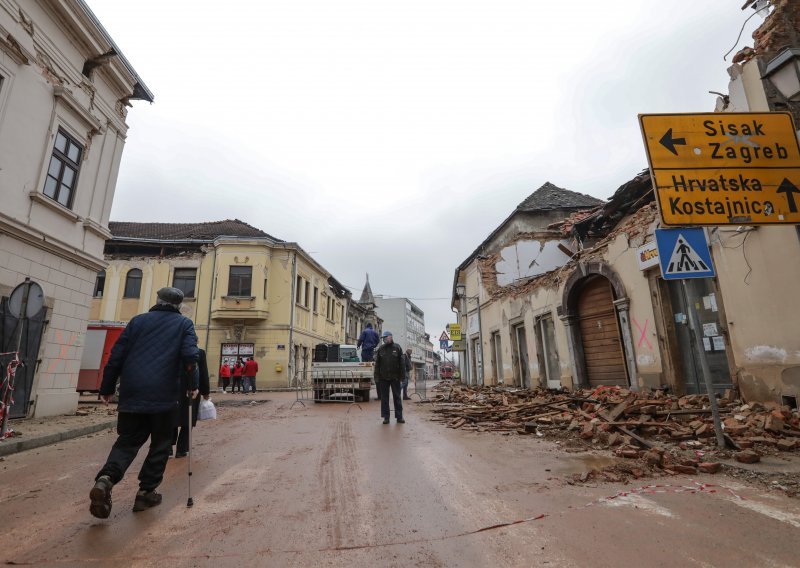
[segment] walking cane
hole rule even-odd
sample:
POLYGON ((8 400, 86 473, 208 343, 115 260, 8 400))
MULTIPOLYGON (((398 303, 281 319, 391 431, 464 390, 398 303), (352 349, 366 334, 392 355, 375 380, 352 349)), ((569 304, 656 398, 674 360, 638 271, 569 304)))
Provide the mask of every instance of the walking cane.
POLYGON ((192 468, 191 455, 192 457, 192 422, 193 402, 193 398, 189 397, 189 413, 188 436, 188 493, 187 508, 193 507, 193 501, 191 488, 192 468))

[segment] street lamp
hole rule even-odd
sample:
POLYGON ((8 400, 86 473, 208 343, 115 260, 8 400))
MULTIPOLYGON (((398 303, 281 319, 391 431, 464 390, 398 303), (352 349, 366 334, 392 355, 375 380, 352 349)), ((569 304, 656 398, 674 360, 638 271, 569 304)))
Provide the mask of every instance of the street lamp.
POLYGON ((800 100, 800 48, 787 48, 780 53, 767 64, 766 69, 762 78, 767 78, 788 101, 796 101, 800 100))
MULTIPOLYGON (((459 299, 459 312, 464 317, 464 321, 466 324, 467 319, 466 308, 466 285, 463 283, 458 283, 455 287, 455 291, 456 295, 459 299)), ((467 344, 467 361, 459 354, 460 367, 462 368, 462 376, 468 385, 471 384, 469 365, 469 343, 468 339, 464 339, 467 344)), ((466 337, 466 325, 465 325, 463 332, 466 337)))

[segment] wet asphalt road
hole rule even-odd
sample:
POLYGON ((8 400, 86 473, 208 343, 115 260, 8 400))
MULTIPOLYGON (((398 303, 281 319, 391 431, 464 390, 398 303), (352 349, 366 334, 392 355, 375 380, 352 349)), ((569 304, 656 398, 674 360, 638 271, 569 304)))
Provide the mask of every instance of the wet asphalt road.
POLYGON ((170 460, 161 490, 163 505, 142 513, 131 512, 140 457, 114 489, 112 514, 108 520, 97 520, 88 514, 88 491, 115 437, 112 431, 7 457, 0 465, 0 561, 18 564, 65 566, 539 566, 627 567, 632 566, 800 566, 797 544, 800 533, 800 501, 738 484, 722 476, 669 478, 671 486, 639 491, 647 483, 570 486, 563 481, 566 474, 583 471, 602 458, 564 453, 549 442, 534 438, 458 432, 428 420, 430 413, 426 405, 407 404, 406 425, 381 425, 377 403, 292 406, 291 393, 259 393, 264 404, 219 407, 219 419, 195 428, 192 487, 194 507, 188 508, 187 459, 170 460), (528 521, 481 531, 485 527, 523 519, 528 521))

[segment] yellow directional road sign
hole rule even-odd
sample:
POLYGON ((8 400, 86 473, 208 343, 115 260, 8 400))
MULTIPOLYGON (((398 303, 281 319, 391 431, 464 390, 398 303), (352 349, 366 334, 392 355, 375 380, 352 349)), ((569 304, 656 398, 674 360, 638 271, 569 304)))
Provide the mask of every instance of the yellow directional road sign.
POLYGON ((449 324, 450 338, 453 341, 460 341, 462 337, 461 330, 461 324, 449 324))
POLYGON ((664 225, 703 225, 800 224, 800 148, 791 115, 787 113, 699 113, 695 114, 664 114, 638 115, 656 190, 656 195, 664 225))

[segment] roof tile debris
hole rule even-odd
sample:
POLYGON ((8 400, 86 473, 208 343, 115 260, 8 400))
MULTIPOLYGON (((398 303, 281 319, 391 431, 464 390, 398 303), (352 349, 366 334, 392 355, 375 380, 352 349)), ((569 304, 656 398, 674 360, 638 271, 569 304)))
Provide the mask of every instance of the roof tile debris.
POLYGON ((223 236, 252 237, 266 237, 278 242, 286 242, 272 236, 265 232, 237 219, 197 223, 150 223, 128 222, 109 222, 109 228, 114 238, 128 238, 162 240, 210 240, 223 236))
POLYGON ((573 221, 573 231, 579 238, 605 236, 613 230, 623 217, 636 211, 654 200, 652 181, 649 170, 643 170, 642 172, 618 188, 614 195, 601 207, 582 219, 573 221))

